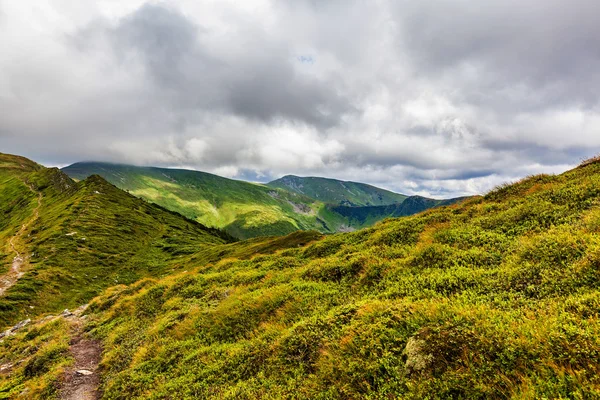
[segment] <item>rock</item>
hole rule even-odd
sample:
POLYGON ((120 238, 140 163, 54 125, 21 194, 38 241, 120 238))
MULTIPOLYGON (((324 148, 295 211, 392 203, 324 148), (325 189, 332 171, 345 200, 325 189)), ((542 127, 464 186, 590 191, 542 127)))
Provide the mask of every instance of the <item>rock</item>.
POLYGON ((31 323, 31 319, 27 319, 25 320, 20 322, 14 326, 9 330, 11 334, 16 332, 26 326, 30 323, 31 323))
POLYGON ((13 367, 13 364, 9 363, 5 364, 0 366, 0 372, 3 372, 9 370, 13 367))
POLYGON ((67 309, 65 309, 60 315, 60 316, 65 317, 69 317, 73 315, 73 313, 72 313, 67 309))
POLYGON ((39 319, 39 323, 43 323, 58 317, 53 315, 49 315, 45 317, 40 320, 39 319))
POLYGON ((75 371, 77 372, 75 373, 80 376, 88 376, 93 375, 93 372, 88 370, 83 369, 75 371))
POLYGON ((88 307, 88 304, 86 304, 79 307, 75 310, 73 311, 73 315, 79 317, 85 312, 88 307))
POLYGON ((432 364, 434 360, 433 354, 428 354, 425 350, 426 342, 423 340, 412 336, 407 342, 406 346, 403 353, 407 358, 405 365, 407 373, 417 373, 428 369, 432 364))

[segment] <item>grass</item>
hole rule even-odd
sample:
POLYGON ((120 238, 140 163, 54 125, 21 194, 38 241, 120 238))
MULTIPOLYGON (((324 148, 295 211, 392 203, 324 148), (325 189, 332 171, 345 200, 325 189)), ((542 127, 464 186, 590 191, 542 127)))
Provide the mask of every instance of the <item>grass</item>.
POLYGON ((117 284, 129 284, 144 278, 165 276, 174 272, 186 270, 188 262, 205 263, 228 257, 247 258, 257 253, 269 253, 278 249, 302 245, 321 237, 317 232, 298 232, 288 237, 276 238, 259 238, 239 243, 222 231, 207 227, 157 205, 148 203, 118 189, 97 175, 76 183, 58 169, 48 169, 14 156, 0 155, 0 161, 6 167, 0 168, 0 216, 0 238, 3 245, 0 254, 2 258, 2 274, 7 272, 15 255, 8 242, 26 221, 30 220, 37 203, 37 193, 43 194, 38 218, 30 224, 22 236, 23 240, 15 243, 27 260, 25 275, 0 298, 0 328, 13 324, 21 320, 80 306, 110 286, 117 284))
POLYGON ((412 399, 478 398, 482 399, 593 398, 600 397, 600 291, 600 207, 600 162, 590 164, 558 176, 537 175, 458 205, 430 210, 416 216, 388 220, 357 232, 328 236, 300 247, 292 247, 247 259, 227 257, 207 263, 189 254, 186 272, 112 288, 92 302, 90 329, 105 341, 103 387, 105 399, 211 398, 412 399))
POLYGON ((311 198, 329 204, 337 206, 383 206, 402 203, 408 196, 392 192, 369 185, 355 182, 349 182, 332 179, 316 177, 300 177, 289 175, 268 183, 270 187, 288 190, 311 198))
MULTIPOLYGON (((198 245, 183 232, 192 223, 147 204, 127 195, 129 211, 133 204, 151 208, 140 213, 142 232, 147 214, 157 213, 148 223, 169 222, 173 233, 137 253, 134 265, 144 273, 133 283, 112 285, 90 303, 87 330, 103 341, 102 386, 104 399, 287 398, 334 399, 428 399, 469 398, 477 399, 600 398, 600 274, 600 162, 590 162, 558 176, 538 175, 451 206, 429 210, 414 216, 385 220, 372 227, 350 233, 322 236, 316 232, 298 232, 282 238, 261 238, 241 242, 198 245)), ((4 393, 16 393, 26 389, 45 394, 70 359, 63 353, 64 329, 59 326, 47 330, 48 351, 23 363, 38 372, 26 375, 24 367, 0 378, 4 393)), ((36 340, 37 324, 0 345, 0 362, 15 359, 36 340)), ((96 177, 73 188, 82 202, 103 206, 93 194, 102 182, 103 193, 112 187, 96 177)), ((113 249, 108 241, 112 233, 99 231, 94 254, 125 252, 128 260, 130 243, 113 249)), ((115 210, 120 221, 129 217, 124 208, 115 210)), ((118 242, 128 236, 126 224, 118 242)), ((62 235, 55 245, 68 242, 62 235)), ((109 213, 101 220, 112 221, 109 213)))
MULTIPOLYGON (((170 211, 143 201, 116 188, 97 176, 75 183, 58 169, 22 168, 15 157, 12 168, 0 168, 0 211, 5 217, 0 224, 0 234, 3 244, 3 272, 7 271, 14 254, 8 243, 23 224, 30 219, 37 202, 37 193, 42 193, 42 202, 37 219, 29 226, 18 245, 28 261, 26 274, 0 299, 0 325, 5 326, 24 318, 83 304, 109 286, 119 283, 131 283, 145 277, 157 277, 172 271, 174 263, 186 247, 200 248, 224 244, 233 239, 219 230, 207 228, 170 211)), ((3 154, 2 159, 5 165, 10 165, 10 157, 3 154)))
POLYGON ((118 187, 146 200, 160 205, 205 225, 222 229, 237 238, 245 239, 263 236, 285 235, 300 230, 317 230, 323 233, 333 233, 368 226, 384 218, 411 214, 439 205, 438 201, 416 197, 405 196, 363 184, 320 178, 306 178, 288 177, 263 185, 229 179, 197 171, 144 167, 98 163, 76 163, 62 170, 75 179, 83 179, 94 174, 100 175, 118 187), (373 205, 373 207, 344 207, 339 204, 354 206, 373 205), (382 204, 391 205, 377 207, 382 204))
POLYGON ((0 374, 0 399, 26 398, 33 399, 50 399, 57 398, 59 386, 66 368, 72 364, 73 360, 69 353, 69 324, 63 319, 52 319, 29 327, 12 336, 0 340, 0 364, 4 369, 0 374))
POLYGON ((100 174, 112 183, 134 195, 167 208, 205 225, 219 228, 240 239, 244 239, 262 236, 283 235, 302 229, 309 230, 322 228, 314 211, 320 207, 314 200, 297 194, 256 184, 228 179, 206 173, 195 171, 127 166, 97 163, 78 163, 63 169, 72 177, 82 179, 93 174, 100 174), (306 212, 295 212, 300 209, 306 212))

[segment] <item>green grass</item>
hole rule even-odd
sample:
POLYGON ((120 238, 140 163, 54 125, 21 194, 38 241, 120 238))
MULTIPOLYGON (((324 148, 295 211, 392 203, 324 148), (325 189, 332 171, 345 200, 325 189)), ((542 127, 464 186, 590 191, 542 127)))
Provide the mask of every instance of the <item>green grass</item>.
POLYGON ((76 183, 58 169, 47 169, 17 157, 0 154, 0 210, 1 268, 1 275, 7 272, 15 255, 8 242, 32 216, 37 203, 37 193, 43 194, 38 218, 33 221, 16 244, 19 250, 27 259, 24 276, 0 298, 0 329, 23 319, 77 307, 85 303, 108 287, 118 284, 129 284, 148 277, 160 277, 186 269, 189 262, 206 263, 228 257, 247 258, 258 253, 269 253, 281 248, 296 247, 320 238, 320 233, 299 231, 287 237, 276 238, 266 237, 238 243, 224 232, 201 225, 178 214, 125 193, 98 176, 93 176, 76 183))
POLYGON ((439 201, 401 195, 363 184, 319 178, 297 178, 290 184, 290 176, 266 185, 233 180, 197 171, 108 164, 104 163, 77 163, 63 169, 69 176, 80 180, 94 174, 100 175, 118 187, 146 200, 160 205, 205 225, 222 229, 235 237, 242 239, 264 236, 285 235, 298 230, 317 230, 323 233, 333 233, 368 226, 387 217, 413 214, 427 208, 439 205, 439 201), (343 207, 340 203, 348 205, 367 205, 394 204, 386 207, 343 207), (362 218, 354 218, 359 213, 362 218))
MULTIPOLYGON (((433 209, 414 216, 384 220, 375 226, 351 233, 322 236, 316 232, 297 232, 288 236, 227 243, 214 232, 198 247, 197 236, 211 233, 190 221, 122 193, 96 176, 65 191, 56 170, 20 171, 48 198, 57 197, 41 222, 50 239, 37 244, 43 252, 61 245, 72 258, 75 253, 64 235, 50 236, 60 225, 65 233, 78 229, 95 238, 87 264, 94 260, 104 266, 104 253, 119 258, 122 263, 105 265, 111 271, 134 265, 136 283, 113 285, 90 303, 87 330, 103 341, 102 386, 104 399, 214 398, 407 399, 475 398, 480 399, 599 398, 600 392, 600 162, 591 162, 563 174, 534 176, 455 205, 433 209), (165 239, 143 231, 158 221, 172 229, 165 239), (91 213, 73 212, 76 204, 108 208, 91 213), (129 219, 137 206, 135 227, 116 222, 129 219), (119 201, 102 202, 96 191, 114 196, 119 201), (144 244, 138 253, 129 236, 144 244)), ((28 348, 41 351, 22 363, 35 372, 26 374, 24 366, 0 378, 3 394, 31 390, 39 397, 52 393, 50 389, 69 359, 64 352, 64 326, 49 327, 41 345, 36 325, 0 345, 0 362, 17 359, 28 348)), ((17 225, 35 205, 34 196, 8 214, 17 225)), ((10 181, 10 193, 28 193, 17 181, 10 181)), ((68 271, 82 271, 84 264, 67 264, 68 271)), ((38 232, 32 236, 32 245, 46 236, 38 232)))
POLYGON ((297 194, 267 187, 263 185, 228 179, 202 172, 194 171, 93 163, 78 163, 63 169, 68 174, 75 179, 83 179, 93 174, 99 174, 115 185, 139 197, 167 208, 205 225, 220 228, 232 235, 241 239, 263 236, 284 235, 302 229, 320 229, 321 225, 317 220, 316 211, 321 206, 311 199, 297 194))
POLYGON ((0 224, 3 258, 2 273, 6 273, 14 255, 8 242, 26 221, 30 220, 37 201, 37 193, 42 193, 42 203, 38 218, 31 224, 16 244, 28 260, 24 276, 0 298, 0 325, 5 326, 20 319, 83 304, 109 286, 119 283, 131 283, 148 276, 158 277, 172 271, 182 249, 192 247, 197 250, 230 242, 231 238, 222 232, 204 226, 158 206, 150 204, 118 189, 96 175, 76 184, 59 170, 40 167, 23 169, 16 157, 10 168, 11 157, 3 154, 0 159, 5 165, 0 171, 0 213, 5 216, 0 224))
POLYGON ((328 204, 347 206, 382 206, 402 203, 408 196, 392 192, 362 183, 342 181, 333 179, 316 177, 301 177, 288 175, 267 184, 271 187, 283 189, 297 193, 328 204))
POLYGON ((0 340, 0 365, 6 369, 0 373, 0 399, 26 398, 31 399, 51 399, 58 398, 58 390, 66 368, 72 364, 73 360, 69 352, 69 324, 63 319, 54 319, 29 326, 16 334, 0 340))
POLYGON ((243 260, 229 257, 206 264, 205 257, 185 259, 187 271, 160 279, 147 279, 130 286, 116 286, 92 302, 90 329, 104 341, 106 350, 102 359, 104 399, 212 398, 409 399, 477 398, 481 399, 596 398, 600 397, 600 274, 600 163, 593 163, 558 176, 537 175, 458 205, 430 210, 415 216, 387 220, 373 227, 351 233, 328 236, 304 246, 289 248, 243 260))
POLYGON ((2 267, 0 267, 0 274, 6 273, 14 255, 8 243, 10 239, 28 219, 33 211, 37 203, 35 194, 30 190, 22 177, 44 168, 26 159, 15 156, 10 156, 0 153, 0 243, 4 244, 0 249, 0 259, 2 262, 2 267))

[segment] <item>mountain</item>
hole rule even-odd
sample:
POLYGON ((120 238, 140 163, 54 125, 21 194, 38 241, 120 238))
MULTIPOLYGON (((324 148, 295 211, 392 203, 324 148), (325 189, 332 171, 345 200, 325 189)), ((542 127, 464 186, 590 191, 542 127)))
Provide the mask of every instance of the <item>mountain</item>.
POLYGON ((408 196, 399 194, 362 183, 342 181, 333 179, 317 177, 301 177, 288 175, 267 184, 270 187, 283 189, 297 193, 325 203, 337 205, 350 206, 371 206, 386 205, 402 203, 408 196))
POLYGON ((26 159, 0 153, 0 258, 2 265, 0 284, 0 324, 46 311, 83 304, 109 286, 119 283, 131 283, 147 276, 158 276, 174 268, 171 262, 190 247, 197 251, 204 246, 214 246, 230 242, 231 238, 223 232, 202 225, 158 206, 150 204, 120 190, 96 175, 76 183, 57 168, 45 168, 26 159))
MULTIPOLYGON (((93 300, 86 311, 85 330, 103 349, 99 370, 103 399, 186 398, 260 398, 335 399, 394 398, 418 399, 597 398, 600 394, 600 273, 600 160, 592 160, 561 175, 537 175, 450 206, 434 208, 413 216, 386 220, 367 229, 317 238, 312 242, 245 259, 227 257, 209 262, 192 252, 182 259, 186 268, 166 277, 144 280, 132 285, 117 285, 93 300)), ((70 326, 60 320, 38 320, 0 344, 0 363, 14 363, 10 373, 0 374, 0 393, 7 395, 60 388, 61 367, 77 358, 69 349, 70 326)), ((30 197, 30 207, 35 206, 35 196, 30 197)))
POLYGON ((83 304, 109 286, 134 282, 147 277, 158 277, 184 268, 183 262, 189 257, 196 262, 213 262, 225 257, 247 258, 260 253, 266 254, 282 248, 301 245, 320 237, 318 232, 298 232, 288 237, 255 239, 240 243, 223 231, 205 226, 158 205, 151 204, 121 190, 95 174, 77 183, 56 168, 46 168, 24 158, 0 153, 0 244, 0 326, 30 316, 83 304))
MULTIPOLYGON (((302 246, 321 237, 317 232, 297 232, 285 237, 255 239, 237 243, 227 234, 217 229, 209 228, 169 210, 142 200, 119 189, 96 174, 76 183, 57 168, 46 168, 25 158, 0 153, 0 329, 20 321, 7 330, 0 330, 0 398, 57 398, 64 374, 75 374, 70 349, 72 343, 89 343, 79 337, 83 319, 79 317, 85 303, 111 286, 145 282, 183 270, 188 266, 216 262, 224 258, 246 259, 261 254, 269 254, 281 249, 302 246), (59 313, 66 308, 79 311, 59 313), (17 332, 25 328, 24 336, 17 332)), ((82 353, 89 363, 89 349, 84 348, 82 353)), ((72 398, 62 394, 59 398, 72 398)))
POLYGON ((115 185, 137 196, 170 209, 206 225, 221 228, 233 236, 243 239, 260 236, 283 235, 299 230, 317 229, 326 232, 335 232, 336 227, 342 223, 335 221, 335 217, 328 217, 326 228, 317 214, 324 205, 305 196, 258 184, 224 178, 216 175, 197 171, 96 163, 76 163, 62 170, 74 179, 83 179, 94 174, 100 175, 115 185))
POLYGON ((346 218, 350 226, 363 227, 367 227, 372 225, 377 222, 386 218, 392 218, 413 215, 431 208, 454 204, 467 199, 466 197, 457 198, 445 200, 438 200, 417 196, 410 196, 400 203, 386 205, 354 207, 350 206, 328 206, 331 211, 346 218))
MULTIPOLYGON (((265 185, 229 179, 198 171, 86 162, 73 164, 62 170, 71 177, 80 180, 95 174, 100 175, 116 186, 132 194, 176 212, 205 225, 222 229, 233 236, 242 239, 274 235, 285 235, 298 230, 317 230, 323 233, 332 233, 352 230, 370 225, 386 217, 395 216, 393 209, 383 209, 347 210, 339 208, 340 204, 396 204, 404 202, 408 197, 359 183, 338 181, 322 178, 299 178, 293 189, 280 182, 292 182, 284 178, 265 185), (298 192, 304 179, 308 182, 304 188, 310 187, 306 194, 298 192), (361 222, 353 217, 354 213, 368 214, 361 222)), ((424 210, 419 206, 410 206, 420 202, 412 200, 402 209, 406 215, 424 210)), ((426 198, 424 204, 435 206, 442 203, 426 198)))

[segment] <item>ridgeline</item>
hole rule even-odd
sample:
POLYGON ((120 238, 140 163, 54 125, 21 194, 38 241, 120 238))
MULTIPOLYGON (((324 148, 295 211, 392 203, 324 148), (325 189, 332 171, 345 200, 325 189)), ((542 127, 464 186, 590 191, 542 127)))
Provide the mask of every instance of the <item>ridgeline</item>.
MULTIPOLYGON (((195 398, 270 399, 287 398, 320 399, 399 398, 407 399, 490 398, 600 398, 600 163, 595 160, 558 176, 537 175, 454 205, 432 209, 413 216, 387 220, 356 232, 324 236, 269 238, 226 244, 224 239, 182 218, 170 222, 172 243, 160 236, 160 253, 176 257, 168 270, 139 255, 135 264, 142 279, 130 285, 117 283, 90 302, 86 312, 85 332, 103 345, 99 392, 106 399, 195 398), (194 243, 192 236, 205 237, 206 246, 194 243), (161 270, 152 277, 146 271, 161 270)), ((62 318, 31 323, 0 343, 0 363, 13 365, 0 376, 0 393, 8 397, 22 393, 55 396, 66 367, 74 362, 68 350, 68 325, 62 318)), ((11 211, 27 219, 36 200, 26 187, 13 186, 29 199, 11 211)), ((101 181, 95 178, 64 190, 94 194, 101 181)), ((162 212, 127 195, 131 205, 139 205, 138 216, 162 212)), ((53 240, 83 229, 80 225, 65 228, 53 240)), ((102 183, 102 194, 117 189, 102 183)), ((109 252, 98 244, 93 250, 109 252)), ((128 248, 118 247, 111 255, 128 248)))

